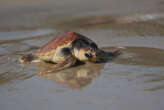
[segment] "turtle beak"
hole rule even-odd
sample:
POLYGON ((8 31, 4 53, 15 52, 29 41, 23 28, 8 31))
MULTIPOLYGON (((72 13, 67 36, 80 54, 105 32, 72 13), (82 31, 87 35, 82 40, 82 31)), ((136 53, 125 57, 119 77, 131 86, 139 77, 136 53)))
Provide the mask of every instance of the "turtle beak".
POLYGON ((97 59, 98 58, 94 57, 88 60, 91 62, 96 63, 97 63, 97 59))
POLYGON ((101 63, 105 61, 105 59, 100 57, 94 57, 96 58, 92 58, 88 61, 95 63, 101 63))

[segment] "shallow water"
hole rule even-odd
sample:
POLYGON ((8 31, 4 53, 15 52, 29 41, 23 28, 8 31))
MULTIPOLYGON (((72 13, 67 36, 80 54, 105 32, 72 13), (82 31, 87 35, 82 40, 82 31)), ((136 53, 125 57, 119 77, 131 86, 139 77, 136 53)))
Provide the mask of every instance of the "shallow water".
POLYGON ((59 2, 51 0, 47 0, 47 2, 26 0, 11 2, 10 0, 0 1, 0 30, 0 104, 1 110, 50 110, 54 109, 65 110, 80 110, 84 109, 97 110, 103 109, 120 110, 164 110, 164 58, 164 29, 163 0, 150 0, 136 1, 136 0, 98 1, 89 0, 79 1, 70 0, 70 1, 59 2), (52 69, 52 64, 42 63, 37 64, 21 65, 18 61, 19 57, 24 54, 31 53, 47 42, 59 33, 64 31, 76 31, 94 40, 100 47, 107 51, 119 49, 122 53, 120 56, 105 63, 96 64, 88 63, 80 65, 51 74, 46 74, 46 70, 52 69))

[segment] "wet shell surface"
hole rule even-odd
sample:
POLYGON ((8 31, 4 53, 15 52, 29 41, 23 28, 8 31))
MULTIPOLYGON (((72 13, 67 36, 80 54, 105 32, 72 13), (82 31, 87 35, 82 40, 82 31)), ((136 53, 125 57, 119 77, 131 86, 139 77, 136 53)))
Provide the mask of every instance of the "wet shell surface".
POLYGON ((35 51, 34 55, 39 57, 40 56, 50 55, 50 54, 55 52, 57 48, 69 47, 74 41, 80 39, 84 39, 89 40, 88 38, 80 34, 73 32, 66 32, 64 33, 59 35, 43 46, 36 52, 35 51))

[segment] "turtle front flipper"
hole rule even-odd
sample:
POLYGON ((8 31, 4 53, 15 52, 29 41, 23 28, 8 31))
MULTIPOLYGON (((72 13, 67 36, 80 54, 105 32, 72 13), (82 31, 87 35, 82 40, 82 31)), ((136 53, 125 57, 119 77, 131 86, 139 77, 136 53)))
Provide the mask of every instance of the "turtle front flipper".
POLYGON ((76 58, 72 56, 68 56, 64 58, 62 58, 64 59, 56 64, 55 64, 51 67, 52 68, 45 72, 48 73, 52 73, 57 71, 62 70, 66 68, 68 68, 72 66, 76 63, 76 58))
POLYGON ((32 54, 26 54, 28 55, 24 55, 19 58, 20 63, 24 64, 33 63, 40 62, 40 61, 37 57, 32 54))
POLYGON ((101 49, 99 49, 99 52, 98 50, 97 54, 95 58, 95 61, 99 63, 104 62, 106 62, 115 58, 121 54, 121 51, 120 50, 110 51, 105 51, 101 49))
POLYGON ((110 51, 105 51, 101 49, 100 52, 102 56, 107 57, 115 57, 119 56, 122 52, 120 50, 110 51))
POLYGON ((46 70, 46 73, 50 73, 58 71, 66 68, 70 67, 75 64, 77 59, 73 56, 70 49, 68 48, 59 48, 56 53, 55 55, 54 53, 54 56, 52 60, 52 61, 56 63, 57 64, 55 64, 52 66, 51 67, 47 72, 46 70))

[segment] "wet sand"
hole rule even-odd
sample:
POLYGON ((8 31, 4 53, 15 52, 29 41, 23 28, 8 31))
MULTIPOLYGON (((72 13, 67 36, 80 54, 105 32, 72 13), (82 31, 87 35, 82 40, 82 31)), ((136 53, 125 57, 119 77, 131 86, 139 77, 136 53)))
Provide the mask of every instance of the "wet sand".
POLYGON ((4 1, 0 1, 0 104, 1 110, 50 110, 54 109, 65 110, 82 110, 86 109, 95 110, 105 109, 118 110, 163 110, 164 108, 163 102, 164 102, 164 48, 164 17, 163 10, 164 2, 161 0, 145 0, 141 1, 131 0, 118 1, 112 0, 111 1, 85 0, 81 1, 73 0, 58 1, 50 0, 45 1, 41 0, 34 1, 30 0, 14 0, 14 2, 10 0, 6 0, 4 1), (17 60, 20 56, 34 51, 47 42, 59 33, 64 31, 76 31, 94 40, 100 47, 107 51, 110 51, 118 49, 122 51, 122 55, 117 58, 105 63, 95 64, 89 63, 77 66, 51 74, 46 74, 46 70, 51 68, 51 64, 42 63, 26 65, 23 68, 17 60))

